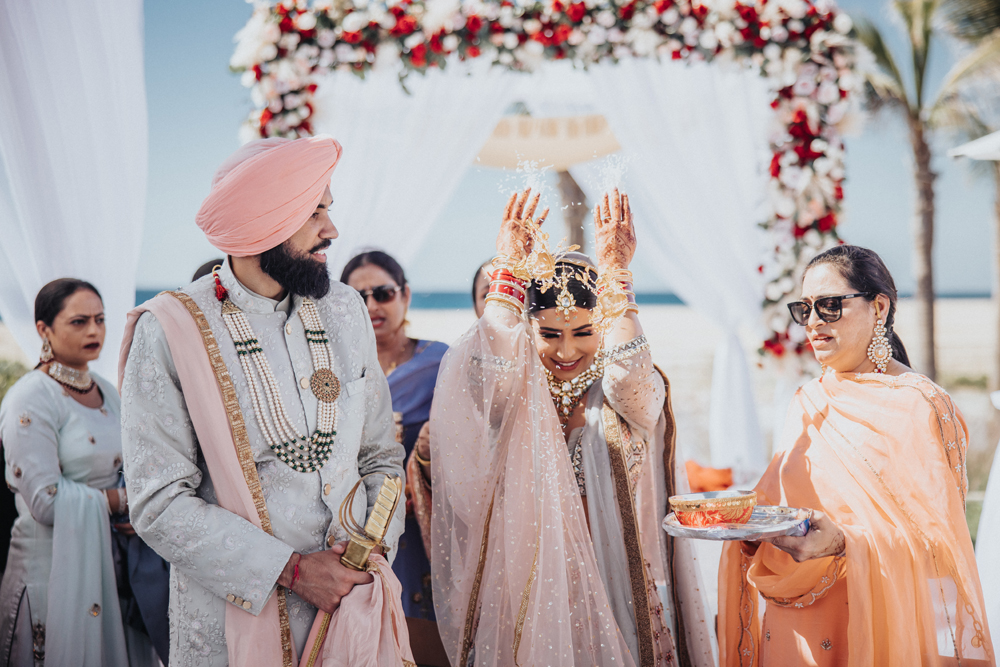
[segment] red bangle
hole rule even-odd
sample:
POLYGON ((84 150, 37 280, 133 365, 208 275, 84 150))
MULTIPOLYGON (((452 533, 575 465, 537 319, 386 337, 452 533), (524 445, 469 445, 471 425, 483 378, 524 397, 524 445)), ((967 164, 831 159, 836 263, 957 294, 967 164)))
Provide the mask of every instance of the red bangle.
POLYGON ((522 305, 525 301, 525 295, 524 291, 511 286, 497 283, 491 283, 489 291, 490 294, 503 294, 517 299, 522 305))
POLYGON ((526 282, 515 277, 512 272, 506 269, 497 269, 490 275, 491 281, 503 280, 512 282, 522 287, 522 288, 526 286, 526 282))
POLYGON ((300 578, 299 565, 301 559, 300 555, 294 566, 292 580, 288 589, 292 589, 300 578))

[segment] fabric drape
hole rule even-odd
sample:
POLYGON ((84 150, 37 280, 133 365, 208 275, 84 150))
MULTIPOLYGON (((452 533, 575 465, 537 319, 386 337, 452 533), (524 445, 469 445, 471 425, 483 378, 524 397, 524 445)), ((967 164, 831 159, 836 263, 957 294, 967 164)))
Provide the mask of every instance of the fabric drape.
POLYGON ((477 665, 631 665, 635 664, 615 621, 601 578, 560 424, 524 320, 490 310, 443 358, 431 414, 433 510, 431 520, 431 559, 435 606, 442 640, 453 665, 464 665, 471 654, 477 665))
POLYGON ((334 136, 345 147, 342 162, 331 181, 341 236, 328 252, 331 270, 336 275, 347 260, 363 248, 375 246, 389 253, 405 267, 415 258, 431 228, 507 107, 514 76, 479 62, 462 63, 456 60, 446 68, 408 77, 402 89, 396 69, 374 70, 362 80, 350 72, 334 73, 318 85, 314 130, 334 136))
POLYGON ((801 388, 787 415, 784 451, 775 457, 758 487, 758 502, 812 508, 825 512, 846 533, 846 557, 809 560, 799 564, 769 544, 761 544, 751 557, 739 543, 727 543, 720 567, 719 629, 722 665, 801 664, 808 659, 824 664, 893 667, 996 664, 977 569, 965 516, 967 430, 963 418, 945 391, 916 372, 898 376, 829 373, 801 388), (768 601, 763 625, 758 617, 757 592, 768 601), (847 609, 827 602, 846 595, 847 609))
POLYGON ((767 465, 747 362, 737 332, 741 326, 759 327, 764 285, 757 269, 765 240, 757 224, 766 218, 767 177, 761 157, 767 154, 767 130, 772 120, 765 81, 754 72, 727 69, 725 65, 683 64, 646 59, 628 59, 616 64, 598 65, 591 72, 595 107, 604 114, 622 148, 620 159, 626 166, 623 178, 604 161, 584 164, 570 170, 592 203, 608 188, 622 185, 629 193, 641 245, 658 260, 649 264, 682 300, 718 326, 724 334, 715 354, 709 416, 711 466, 734 469, 738 482, 755 478, 767 465))
MULTIPOLYGON (((998 446, 993 461, 982 507, 977 531, 976 548, 976 556, 980 571, 983 592, 986 604, 986 613, 992 627, 1000 627, 1000 446, 998 446)), ((1000 409, 1000 392, 992 392, 991 397, 994 407, 1000 409)))
MULTIPOLYGON (((102 292, 107 318, 107 348, 117 350, 126 315, 135 302, 135 280, 145 208, 147 165, 147 121, 143 63, 143 9, 140 0, 56 0, 52 2, 3 2, 0 7, 0 163, 0 315, 29 360, 36 358, 41 345, 34 327, 33 302, 39 288, 52 279, 69 276, 91 281, 102 292)), ((114 355, 103 355, 91 368, 112 378, 114 372, 114 355)))

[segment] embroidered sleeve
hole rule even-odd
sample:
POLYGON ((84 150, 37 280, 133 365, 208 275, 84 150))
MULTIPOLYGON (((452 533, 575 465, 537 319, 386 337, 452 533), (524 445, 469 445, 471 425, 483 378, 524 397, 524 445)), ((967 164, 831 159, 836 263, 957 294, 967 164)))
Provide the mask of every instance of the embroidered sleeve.
POLYGON ((614 410, 628 421, 633 430, 633 436, 647 441, 652 436, 662 413, 665 396, 665 387, 661 376, 654 366, 648 345, 644 335, 605 350, 605 365, 603 388, 608 401, 614 410))
MULTIPOLYGON (((379 366, 374 336, 367 314, 360 307, 360 302, 352 302, 357 306, 352 314, 361 321, 368 323, 365 333, 365 345, 367 349, 366 364, 368 379, 365 384, 365 403, 364 424, 358 456, 358 471, 361 476, 373 473, 395 474, 405 481, 403 446, 396 441, 391 398, 388 383, 379 366)), ((405 527, 405 499, 400 499, 383 541, 391 549, 386 556, 390 563, 394 560, 397 542, 405 527)), ((369 512, 373 508, 384 479, 384 475, 375 475, 365 480, 369 512)))
POLYGON ((36 522, 46 525, 53 526, 55 511, 54 500, 62 477, 58 453, 59 430, 57 409, 52 403, 52 396, 38 382, 39 378, 27 376, 5 396, 0 421, 0 438, 2 442, 6 461, 6 480, 11 489, 22 497, 36 522))
POLYGON ((292 553, 292 548, 241 517, 198 496, 203 480, 198 445, 162 328, 151 313, 145 313, 137 324, 130 354, 126 364, 122 389, 122 441, 131 517, 134 528, 143 540, 181 572, 197 580, 215 594, 255 615, 261 611, 275 588, 276 581, 292 553))

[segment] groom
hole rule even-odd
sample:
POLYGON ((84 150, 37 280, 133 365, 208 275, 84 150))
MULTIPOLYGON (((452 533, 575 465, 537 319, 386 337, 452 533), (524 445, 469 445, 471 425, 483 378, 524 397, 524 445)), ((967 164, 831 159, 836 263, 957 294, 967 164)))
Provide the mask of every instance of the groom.
MULTIPOLYGON (((341 565, 347 534, 337 517, 342 503, 358 484, 366 491, 354 504, 354 520, 363 525, 387 474, 402 476, 403 449, 395 440, 389 391, 379 365, 370 321, 357 292, 328 278, 324 251, 339 234, 330 219, 330 178, 342 150, 329 136, 294 140, 264 139, 243 146, 220 167, 196 220, 210 242, 229 258, 215 271, 178 292, 163 294, 130 314, 120 369, 124 455, 132 523, 139 536, 172 564, 170 598, 171 664, 226 665, 290 665, 303 650, 318 609, 331 614, 355 585, 370 582, 373 576, 341 565)), ((389 556, 403 528, 402 512, 393 514, 381 547, 389 556)))

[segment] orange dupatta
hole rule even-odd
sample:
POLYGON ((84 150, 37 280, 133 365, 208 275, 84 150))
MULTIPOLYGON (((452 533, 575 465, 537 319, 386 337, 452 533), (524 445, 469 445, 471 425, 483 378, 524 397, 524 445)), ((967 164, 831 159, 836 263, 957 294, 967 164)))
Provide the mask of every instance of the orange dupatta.
MULTIPOLYGON (((899 376, 830 373, 800 388, 790 408, 783 437, 784 451, 776 455, 758 486, 759 502, 820 509, 839 525, 846 535, 846 557, 818 559, 797 564, 788 555, 763 542, 752 557, 737 543, 726 544, 720 565, 719 606, 720 659, 724 667, 761 665, 761 624, 758 614, 758 592, 768 600, 768 610, 794 626, 797 617, 811 626, 818 620, 832 626, 846 624, 848 666, 995 665, 994 657, 971 539, 965 519, 967 431, 962 417, 946 392, 923 376, 912 372, 899 376), (833 589, 837 577, 844 577, 849 614, 825 612, 826 618, 816 619, 811 605, 833 589)), ((766 646, 770 664, 812 664, 813 656, 802 634, 799 641, 766 646)))

